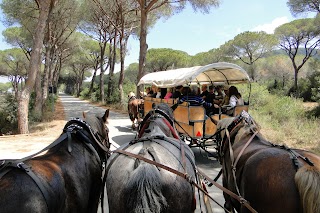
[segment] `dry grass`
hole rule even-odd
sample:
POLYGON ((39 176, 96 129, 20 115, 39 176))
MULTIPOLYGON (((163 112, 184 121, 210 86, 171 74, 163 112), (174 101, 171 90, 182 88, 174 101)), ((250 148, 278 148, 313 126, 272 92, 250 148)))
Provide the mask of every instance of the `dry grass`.
POLYGON ((38 122, 31 125, 29 129, 29 134, 12 135, 6 136, 1 136, 0 139, 1 143, 4 142, 19 142, 23 143, 27 141, 34 140, 38 140, 40 139, 45 143, 52 141, 59 136, 62 132, 63 128, 66 123, 65 119, 65 115, 63 107, 61 101, 58 99, 55 106, 55 110, 54 112, 50 112, 46 116, 50 117, 52 118, 47 121, 43 122, 38 122))

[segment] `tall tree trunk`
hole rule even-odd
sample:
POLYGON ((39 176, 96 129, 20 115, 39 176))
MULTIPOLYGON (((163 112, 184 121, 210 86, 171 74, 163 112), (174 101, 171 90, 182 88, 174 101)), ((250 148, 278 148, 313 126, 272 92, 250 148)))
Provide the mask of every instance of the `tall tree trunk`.
MULTIPOLYGON (((145 73, 144 69, 145 65, 145 61, 148 47, 146 42, 147 32, 147 15, 148 11, 143 7, 141 9, 140 32, 140 42, 139 61, 139 69, 138 73, 137 82, 143 77, 145 73)), ((139 91, 143 91, 142 85, 140 85, 137 89, 136 94, 138 94, 141 92, 139 91)))
POLYGON ((108 90, 108 95, 107 93, 108 100, 109 100, 112 94, 112 92, 114 89, 114 85, 113 79, 115 66, 116 60, 116 51, 117 37, 118 33, 117 29, 115 29, 114 34, 113 42, 112 49, 113 47, 112 55, 112 59, 110 63, 109 75, 108 90))
MULTIPOLYGON (((122 37, 124 36, 124 32, 123 30, 119 41, 120 45, 120 73, 118 86, 120 95, 120 102, 121 106, 124 106, 124 93, 123 89, 124 75, 124 64, 126 52, 127 42, 129 37, 122 37)), ((122 29, 124 29, 123 27, 122 29)))
POLYGON ((54 72, 53 85, 57 87, 58 86, 58 82, 61 69, 62 65, 62 61, 60 57, 57 61, 56 66, 55 64, 54 72))
POLYGON ((105 102, 104 85, 104 76, 105 68, 106 70, 108 66, 104 68, 104 58, 106 46, 106 42, 103 42, 100 46, 100 52, 101 50, 100 54, 101 58, 100 59, 100 79, 99 83, 100 87, 100 100, 103 105, 105 102))
POLYGON ((37 73, 37 75, 35 85, 35 89, 36 97, 34 111, 33 113, 38 119, 42 120, 42 116, 43 102, 43 96, 41 90, 42 92, 41 81, 41 72, 40 69, 37 73))
MULTIPOLYGON (((45 51, 45 63, 43 77, 42 97, 42 106, 44 106, 46 101, 48 97, 49 78, 50 62, 50 49, 52 49, 48 46, 50 46, 49 44, 45 51)), ((52 86, 51 84, 50 86, 52 86)))
MULTIPOLYGON (((43 82, 42 95, 43 95, 42 100, 42 105, 44 106, 48 97, 49 78, 49 76, 51 60, 50 55, 51 57, 51 52, 52 46, 51 48, 52 38, 52 25, 50 21, 50 19, 49 18, 46 26, 47 32, 46 30, 45 41, 45 47, 46 45, 45 52, 45 62, 43 78, 43 82)), ((50 86, 52 86, 51 84, 50 86)))
POLYGON ((37 25, 35 30, 33 42, 33 46, 28 71, 28 77, 24 87, 19 98, 18 105, 18 133, 23 134, 29 133, 28 122, 29 124, 28 116, 29 112, 28 108, 30 99, 30 94, 34 86, 37 73, 40 69, 41 59, 40 61, 41 56, 44 37, 44 33, 46 24, 48 18, 50 6, 51 1, 47 0, 47 1, 41 0, 43 1, 39 1, 39 6, 40 12, 37 25))
POLYGON ((294 93, 296 98, 298 98, 299 94, 298 85, 298 72, 300 71, 295 68, 294 73, 294 93))
POLYGON ((91 94, 93 91, 94 82, 96 77, 97 70, 95 67, 93 74, 93 76, 91 81, 89 90, 89 94, 91 94))

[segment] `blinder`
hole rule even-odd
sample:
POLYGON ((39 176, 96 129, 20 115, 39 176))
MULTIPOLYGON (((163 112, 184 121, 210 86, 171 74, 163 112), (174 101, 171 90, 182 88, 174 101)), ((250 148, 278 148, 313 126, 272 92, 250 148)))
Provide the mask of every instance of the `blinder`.
POLYGON ((224 130, 229 132, 229 137, 233 137, 231 136, 235 133, 234 130, 239 128, 236 127, 240 127, 241 122, 244 121, 248 124, 254 124, 254 122, 252 118, 247 112, 243 110, 239 115, 235 117, 231 123, 226 127, 221 129, 218 129, 217 132, 216 139, 217 143, 218 155, 220 160, 220 162, 223 157, 225 148, 224 143, 227 139, 227 134, 224 134, 223 138, 222 139, 221 132, 224 130))

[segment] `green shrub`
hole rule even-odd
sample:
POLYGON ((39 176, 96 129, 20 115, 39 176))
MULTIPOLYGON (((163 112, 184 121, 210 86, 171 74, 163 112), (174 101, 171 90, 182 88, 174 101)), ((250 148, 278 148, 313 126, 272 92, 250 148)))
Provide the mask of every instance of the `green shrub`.
POLYGON ((17 117, 17 113, 18 107, 15 97, 11 94, 7 94, 6 96, 2 96, 1 99, 3 99, 2 107, 0 111, 0 135, 5 134, 13 134, 17 132, 18 122, 17 117))

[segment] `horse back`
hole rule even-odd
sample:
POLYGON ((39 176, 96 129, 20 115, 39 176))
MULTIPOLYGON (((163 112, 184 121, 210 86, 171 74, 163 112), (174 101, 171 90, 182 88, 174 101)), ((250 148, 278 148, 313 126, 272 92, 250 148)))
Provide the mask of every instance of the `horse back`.
MULTIPOLYGON (((192 207, 194 196, 194 190, 191 184, 182 178, 166 170, 158 168, 156 166, 122 155, 114 155, 109 159, 109 163, 113 162, 108 171, 107 184, 109 207, 115 212, 128 212, 130 210, 135 213, 134 209, 138 209, 137 204, 141 210, 143 205, 148 203, 154 211, 150 212, 161 212, 154 209, 162 209, 162 212, 192 212, 192 207), (145 186, 143 190, 137 190, 141 186, 145 186), (150 200, 157 201, 153 205, 150 200), (146 196, 140 192, 147 192, 146 196), (151 199, 152 196, 156 199, 151 199)), ((181 160, 180 143, 177 148, 176 143, 160 140, 154 140, 149 144, 154 150, 158 163, 169 166, 174 169, 183 172, 183 166, 181 160)), ((187 172, 191 177, 195 178, 195 172, 193 167, 194 161, 194 157, 192 152, 189 147, 185 147, 186 155, 190 155, 186 160, 187 172)), ((125 149, 127 151, 138 155, 144 147, 143 143, 136 143, 125 149)), ((142 156, 153 161, 155 156, 150 156, 147 152, 142 156)))
MULTIPOLYGON (((302 209, 297 188, 295 184, 295 179, 296 169, 290 155, 287 151, 273 147, 269 147, 262 145, 253 146, 249 145, 243 153, 237 164, 236 176, 237 178, 237 184, 241 194, 245 199, 249 201, 253 208, 259 212, 302 212, 302 209)), ((239 204, 239 202, 233 201, 234 205, 242 212, 247 212, 247 209, 239 204)), ((235 151, 235 159, 240 151, 240 146, 235 151)), ((235 191, 235 185, 231 184, 234 191, 235 191)), ((231 170, 228 174, 231 175, 231 170)))
POLYGON ((97 185, 101 182, 101 175, 91 173, 94 171, 99 170, 99 168, 93 168, 99 165, 92 165, 91 155, 85 154, 83 145, 77 142, 73 141, 73 150, 69 154, 66 147, 60 144, 50 150, 45 154, 25 161, 24 164, 28 166, 39 180, 36 180, 28 175, 27 172, 17 168, 12 168, 0 179, 0 206, 6 210, 2 212, 42 212, 96 212, 93 207, 98 205, 97 203, 100 190, 93 191, 94 186, 100 189, 97 185), (93 204, 93 196, 97 202, 93 204), (41 185, 42 189, 40 189, 39 184, 41 185))

